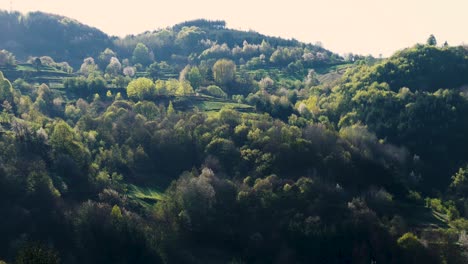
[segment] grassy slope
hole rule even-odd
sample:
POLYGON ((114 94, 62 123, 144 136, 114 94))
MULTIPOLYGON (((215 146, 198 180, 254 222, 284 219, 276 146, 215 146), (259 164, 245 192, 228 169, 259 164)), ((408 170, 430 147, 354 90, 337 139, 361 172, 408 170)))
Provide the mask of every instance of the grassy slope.
POLYGON ((146 187, 141 187, 134 185, 128 185, 128 194, 129 198, 134 200, 136 201, 140 204, 145 207, 148 207, 153 205, 157 202, 165 199, 163 192, 157 189, 146 187))
POLYGON ((56 69, 52 67, 45 66, 43 65, 39 67, 39 71, 33 64, 19 64, 14 67, 0 68, 0 71, 4 72, 5 77, 11 81, 21 78, 31 83, 39 84, 44 83, 48 84, 52 88, 63 88, 63 79, 69 77, 73 76, 73 75, 56 69))

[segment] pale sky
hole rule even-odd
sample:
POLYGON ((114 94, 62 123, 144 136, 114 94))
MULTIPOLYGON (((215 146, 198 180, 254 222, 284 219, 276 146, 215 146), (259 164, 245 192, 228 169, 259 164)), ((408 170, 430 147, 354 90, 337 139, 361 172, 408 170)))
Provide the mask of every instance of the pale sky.
MULTIPOLYGON (((24 12, 37 10, 71 17, 83 23, 100 29, 110 35, 123 36, 127 34, 136 34, 149 30, 167 27, 184 21, 200 18, 225 20, 229 28, 248 30, 251 29, 267 35, 294 38, 301 41, 313 43, 320 41, 325 48, 341 54, 351 52, 365 55, 370 54, 377 56, 382 53, 386 57, 399 49, 424 42, 430 34, 434 34, 441 45, 445 41, 452 45, 468 43, 468 0, 321 0, 287 0, 240 0, 232 1, 210 0, 167 0, 163 1, 137 0, 125 1, 113 0, 12 0, 13 10, 24 12)), ((0 9, 10 9, 10 0, 0 0, 0 9)))

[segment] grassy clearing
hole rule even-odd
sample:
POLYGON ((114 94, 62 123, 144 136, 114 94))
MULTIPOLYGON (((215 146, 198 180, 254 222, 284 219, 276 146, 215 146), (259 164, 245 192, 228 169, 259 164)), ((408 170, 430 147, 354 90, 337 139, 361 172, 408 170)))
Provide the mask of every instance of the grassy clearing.
POLYGON ((171 99, 174 103, 174 107, 178 110, 183 111, 194 110, 192 109, 196 108, 201 111, 210 112, 217 112, 223 108, 233 109, 237 111, 246 113, 250 113, 255 111, 254 107, 246 104, 242 104, 228 99, 216 98, 211 96, 203 95, 199 95, 197 96, 175 96, 171 99))
POLYGON ((153 188, 143 187, 139 187, 135 185, 129 185, 128 188, 129 197, 135 200, 136 200, 144 206, 150 206, 158 202, 159 201, 164 201, 165 197, 163 193, 159 190, 153 188))
POLYGON ((20 78, 25 80, 30 83, 39 85, 43 83, 48 84, 50 88, 55 89, 63 89, 63 82, 64 78, 70 77, 74 75, 56 69, 52 67, 41 65, 38 71, 34 65, 28 64, 19 64, 14 67, 4 68, 0 69, 8 79, 12 82, 20 78))
POLYGON ((346 64, 341 64, 332 66, 330 67, 316 68, 315 71, 319 74, 325 74, 333 72, 338 72, 342 74, 347 69, 354 66, 354 64, 352 63, 344 63, 346 64))
POLYGON ((40 73, 41 72, 51 73, 66 74, 65 72, 58 70, 52 67, 46 66, 45 65, 39 66, 39 72, 37 70, 35 66, 30 64, 21 64, 17 65, 15 70, 17 71, 30 72, 36 72, 40 73))
POLYGON ((228 108, 243 112, 250 112, 255 111, 253 107, 249 105, 231 102, 211 101, 205 101, 201 102, 196 105, 200 110, 207 111, 218 111, 222 109, 223 108, 228 108))
POLYGON ((397 207, 399 212, 404 218, 409 226, 413 227, 417 229, 435 229, 442 228, 444 229, 449 227, 448 222, 448 218, 446 215, 439 213, 432 209, 421 205, 416 205, 404 203, 397 204, 397 207))
POLYGON ((56 82, 53 82, 49 83, 49 88, 54 89, 64 89, 64 87, 63 83, 56 82))

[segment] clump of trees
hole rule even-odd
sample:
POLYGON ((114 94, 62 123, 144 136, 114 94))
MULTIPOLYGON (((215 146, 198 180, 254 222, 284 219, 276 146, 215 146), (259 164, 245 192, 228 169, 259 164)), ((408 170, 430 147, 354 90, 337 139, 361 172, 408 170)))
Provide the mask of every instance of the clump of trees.
POLYGON ((3 49, 4 50, 0 50, 0 66, 6 67, 7 66, 13 66, 16 64, 16 60, 15 57, 12 53, 8 51, 3 49))

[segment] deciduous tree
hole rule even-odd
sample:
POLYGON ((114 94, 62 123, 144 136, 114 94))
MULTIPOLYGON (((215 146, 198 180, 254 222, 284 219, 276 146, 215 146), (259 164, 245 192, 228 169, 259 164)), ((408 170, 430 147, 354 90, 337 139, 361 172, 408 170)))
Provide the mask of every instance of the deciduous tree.
POLYGON ((224 85, 225 85, 234 80, 235 75, 236 71, 236 65, 233 61, 225 59, 221 59, 216 62, 213 67, 213 72, 215 81, 219 84, 224 85))

